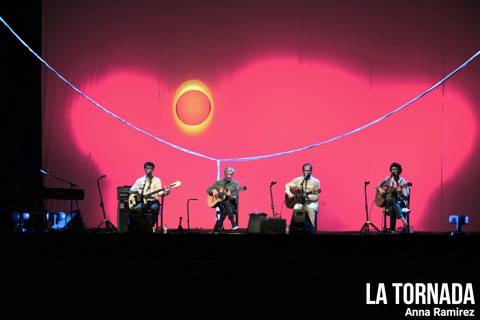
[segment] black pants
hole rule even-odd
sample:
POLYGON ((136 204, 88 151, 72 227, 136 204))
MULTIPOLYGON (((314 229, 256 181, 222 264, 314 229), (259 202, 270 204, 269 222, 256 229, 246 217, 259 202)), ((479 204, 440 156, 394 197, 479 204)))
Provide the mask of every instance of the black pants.
POLYGON ((129 216, 129 232, 153 232, 153 227, 155 223, 158 216, 159 208, 159 201, 152 201, 145 204, 140 204, 135 207, 135 209, 131 210, 129 216))
POLYGON ((223 223, 226 217, 228 216, 229 220, 231 221, 232 227, 233 228, 237 226, 234 219, 234 215, 236 208, 236 204, 231 201, 227 200, 222 202, 221 202, 219 206, 218 207, 220 211, 219 212, 220 217, 219 218, 216 222, 214 227, 214 231, 216 232, 220 232, 223 228, 223 223))

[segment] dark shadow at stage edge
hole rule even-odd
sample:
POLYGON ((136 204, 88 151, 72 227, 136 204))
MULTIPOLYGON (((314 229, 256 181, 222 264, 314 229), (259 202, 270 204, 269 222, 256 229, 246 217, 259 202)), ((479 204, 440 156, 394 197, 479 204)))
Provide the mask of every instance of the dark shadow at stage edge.
POLYGON ((464 237, 453 238, 446 234, 421 233, 401 235, 361 235, 353 233, 321 233, 314 235, 293 235, 206 234, 200 229, 197 233, 142 234, 88 233, 71 234, 57 233, 33 234, 11 234, 2 236, 2 260, 7 262, 2 269, 6 292, 10 292, 6 299, 11 302, 26 294, 37 302, 48 303, 53 296, 56 300, 79 301, 106 299, 115 304, 141 303, 152 290, 161 297, 162 303, 188 301, 209 307, 215 305, 215 299, 228 297, 237 305, 259 299, 263 308, 286 307, 283 303, 303 306, 308 303, 339 315, 354 312, 360 314, 391 313, 391 308, 365 306, 366 283, 419 282, 473 282, 478 289, 478 271, 480 266, 474 254, 478 249, 480 234, 470 234, 464 237))

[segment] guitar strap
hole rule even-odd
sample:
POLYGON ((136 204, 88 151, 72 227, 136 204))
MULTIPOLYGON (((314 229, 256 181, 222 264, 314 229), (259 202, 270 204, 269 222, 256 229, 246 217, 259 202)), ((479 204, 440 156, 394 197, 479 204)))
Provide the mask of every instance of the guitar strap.
MULTIPOLYGON (((392 178, 394 177, 389 176, 388 179, 388 183, 387 185, 393 188, 397 188, 400 186, 402 186, 402 179, 403 178, 399 177, 398 181, 396 181, 392 178)), ((394 194, 397 201, 401 199, 401 195, 403 194, 399 194, 395 192, 394 194)))
POLYGON ((152 177, 151 176, 148 180, 148 186, 146 190, 144 191, 147 192, 150 190, 150 189, 152 181, 152 177))
POLYGON ((145 184, 144 184, 142 192, 142 196, 146 194, 149 190, 151 185, 152 179, 150 178, 151 179, 146 178, 145 184), (148 187, 147 185, 148 182, 148 187), (146 189, 144 188, 147 187, 146 189))
POLYGON ((302 182, 302 197, 303 197, 307 194, 308 180, 304 179, 302 182))

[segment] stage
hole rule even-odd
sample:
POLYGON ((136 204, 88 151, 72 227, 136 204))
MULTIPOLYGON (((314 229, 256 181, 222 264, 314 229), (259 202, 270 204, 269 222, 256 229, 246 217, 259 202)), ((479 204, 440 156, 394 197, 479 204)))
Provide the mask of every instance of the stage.
MULTIPOLYGON (((480 39, 479 1, 333 1, 195 1, 34 1, 30 4, 7 2, 0 4, 0 54, 6 70, 1 89, 4 102, 1 115, 5 166, 0 209, 1 283, 0 314, 4 319, 58 315, 64 317, 124 318, 126 313, 157 318, 193 313, 195 317, 214 317, 283 318, 291 312, 296 320, 304 313, 328 319, 381 316, 404 320, 407 304, 395 304, 391 290, 393 283, 465 285, 472 283, 478 305, 479 278, 480 202, 476 201, 480 169, 479 117, 480 39), (285 186, 301 174, 305 163, 313 164, 311 175, 320 181, 318 203, 318 233, 251 234, 247 227, 252 213, 283 217, 289 225, 292 211, 285 206, 285 186), (146 161, 156 164, 155 174, 165 186, 181 183, 162 199, 162 224, 168 225, 167 233, 106 232, 105 223, 125 232, 129 225, 129 189, 144 173, 146 161), (411 188, 408 199, 413 234, 359 233, 366 220, 383 229, 384 208, 374 205, 378 186, 398 161, 411 188), (216 211, 206 204, 208 188, 224 175, 226 167, 234 167, 239 186, 248 187, 237 199, 239 229, 232 232, 230 221, 225 220, 226 233, 212 234, 216 211), (369 283, 374 290, 384 284, 390 299, 388 304, 368 304, 369 283), (451 215, 468 216, 464 236, 452 237, 451 215), (184 232, 172 228, 183 224, 184 232)), ((437 306, 422 302, 418 307, 431 308, 437 306)), ((451 307, 469 308, 468 302, 451 307)), ((373 291, 371 299, 382 297, 373 291)))
POLYGON ((144 234, 97 233, 91 232, 76 233, 14 234, 3 238, 4 247, 2 260, 8 262, 3 269, 3 279, 9 279, 6 289, 12 292, 9 299, 15 299, 28 287, 28 296, 36 302, 50 303, 52 298, 59 303, 80 304, 88 309, 96 301, 108 301, 118 313, 128 309, 131 304, 145 302, 147 291, 160 296, 157 308, 169 308, 169 304, 183 301, 194 304, 202 302, 211 307, 219 297, 228 296, 227 302, 245 310, 249 310, 248 304, 261 302, 260 307, 264 312, 272 308, 273 312, 304 310, 304 305, 310 305, 318 312, 334 312, 338 315, 355 313, 360 314, 367 310, 369 315, 388 313, 395 318, 400 318, 401 306, 366 306, 366 283, 421 282, 441 283, 446 282, 478 281, 479 264, 476 254, 480 235, 476 233, 454 238, 445 233, 421 233, 396 235, 320 232, 314 235, 260 235, 246 234, 244 230, 230 234, 213 235, 209 230, 196 230, 190 233, 144 234), (347 304, 348 308, 337 307, 347 304))

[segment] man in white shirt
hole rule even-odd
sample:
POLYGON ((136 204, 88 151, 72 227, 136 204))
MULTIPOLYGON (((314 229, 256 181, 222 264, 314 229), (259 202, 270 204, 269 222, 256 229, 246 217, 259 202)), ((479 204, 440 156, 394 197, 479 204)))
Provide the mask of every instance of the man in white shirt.
MULTIPOLYGON (((155 168, 154 162, 146 161, 144 167, 145 175, 137 179, 133 186, 132 186, 129 193, 139 195, 138 202, 131 211, 129 222, 129 231, 141 231, 152 232, 157 219, 160 206, 159 200, 160 196, 159 192, 162 188, 162 183, 159 177, 153 176, 153 172, 155 168)), ((167 194, 169 190, 167 187, 164 194, 167 194)))
POLYGON ((289 199, 301 199, 297 201, 293 208, 292 223, 295 219, 294 218, 298 216, 303 216, 303 213, 306 212, 305 223, 305 230, 312 233, 316 231, 316 217, 318 210, 318 200, 321 190, 320 185, 320 181, 312 176, 313 165, 309 163, 305 163, 302 167, 303 175, 294 179, 285 185, 285 193, 289 199))

